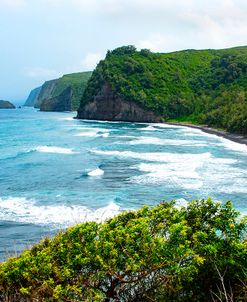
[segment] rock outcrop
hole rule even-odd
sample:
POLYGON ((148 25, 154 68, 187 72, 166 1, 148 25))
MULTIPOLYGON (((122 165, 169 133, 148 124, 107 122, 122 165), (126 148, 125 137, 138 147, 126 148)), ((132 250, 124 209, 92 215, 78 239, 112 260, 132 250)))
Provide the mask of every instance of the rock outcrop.
POLYGON ((142 108, 140 105, 135 102, 127 101, 115 95, 114 94, 109 84, 105 83, 99 93, 89 102, 79 107, 77 118, 80 119, 107 120, 112 121, 142 122, 162 122, 162 117, 158 116, 153 112, 142 108))
POLYGON ((57 96, 43 101, 40 106, 40 110, 43 111, 56 111, 60 112, 65 111, 71 111, 71 105, 72 91, 71 87, 67 87, 61 94, 57 96))
POLYGON ((8 101, 0 100, 0 109, 15 109, 16 108, 12 103, 8 101))
POLYGON ((36 87, 38 88, 33 89, 30 93, 24 105, 24 106, 33 107, 34 107, 34 106, 37 101, 39 94, 41 90, 41 87, 36 87))

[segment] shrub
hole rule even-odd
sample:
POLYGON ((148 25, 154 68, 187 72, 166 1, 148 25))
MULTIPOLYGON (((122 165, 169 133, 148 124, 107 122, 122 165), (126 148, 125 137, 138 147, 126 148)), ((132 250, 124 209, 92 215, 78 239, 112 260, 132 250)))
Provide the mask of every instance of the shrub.
POLYGON ((246 294, 246 289, 247 243, 244 239, 246 228, 246 220, 241 218, 229 202, 223 205, 210 199, 193 201, 186 207, 177 208, 175 201, 161 203, 154 207, 144 207, 139 210, 123 213, 104 223, 89 222, 78 225, 60 233, 52 239, 46 239, 24 252, 18 258, 12 258, 0 265, 0 300, 5 302, 22 301, 153 301, 219 301, 243 301, 246 294))

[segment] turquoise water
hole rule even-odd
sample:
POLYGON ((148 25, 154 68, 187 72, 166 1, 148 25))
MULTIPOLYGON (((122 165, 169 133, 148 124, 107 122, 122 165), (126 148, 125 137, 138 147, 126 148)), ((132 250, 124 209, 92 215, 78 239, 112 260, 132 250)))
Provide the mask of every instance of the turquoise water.
POLYGON ((235 143, 222 138, 204 133, 200 130, 183 127, 154 124, 117 123, 73 120, 74 113, 46 113, 27 108, 13 110, 0 110, 0 260, 14 254, 43 237, 55 233, 58 229, 87 220, 102 220, 123 210, 138 208, 145 204, 153 205, 163 200, 177 199, 181 204, 187 200, 210 196, 220 201, 232 200, 236 208, 242 212, 246 212, 247 198, 247 146, 235 143))

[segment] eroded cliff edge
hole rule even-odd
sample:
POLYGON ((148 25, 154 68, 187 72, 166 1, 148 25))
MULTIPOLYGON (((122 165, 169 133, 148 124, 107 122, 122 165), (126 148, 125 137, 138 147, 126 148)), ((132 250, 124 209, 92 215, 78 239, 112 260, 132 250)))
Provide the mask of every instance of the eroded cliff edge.
POLYGON ((102 86, 101 90, 97 93, 91 101, 85 104, 81 104, 81 105, 78 111, 77 118, 80 119, 104 120, 115 121, 140 122, 161 122, 162 118, 151 111, 143 108, 135 102, 127 101, 120 97, 114 94, 109 83, 105 82, 102 86))

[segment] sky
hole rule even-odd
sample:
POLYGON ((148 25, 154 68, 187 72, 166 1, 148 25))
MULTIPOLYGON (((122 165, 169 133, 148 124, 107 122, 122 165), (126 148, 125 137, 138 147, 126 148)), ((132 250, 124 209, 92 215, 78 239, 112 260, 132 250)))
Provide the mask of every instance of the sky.
POLYGON ((0 98, 12 101, 25 101, 31 89, 42 85, 44 81, 56 78, 68 73, 93 70, 97 64, 105 55, 107 51, 125 45, 135 45, 138 49, 147 48, 156 52, 167 52, 185 49, 223 48, 247 45, 247 0, 242 0, 0 0, 0 98))

